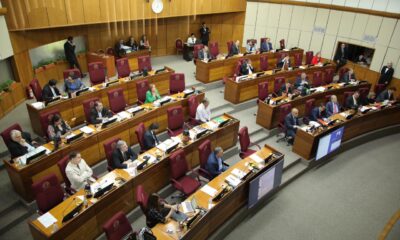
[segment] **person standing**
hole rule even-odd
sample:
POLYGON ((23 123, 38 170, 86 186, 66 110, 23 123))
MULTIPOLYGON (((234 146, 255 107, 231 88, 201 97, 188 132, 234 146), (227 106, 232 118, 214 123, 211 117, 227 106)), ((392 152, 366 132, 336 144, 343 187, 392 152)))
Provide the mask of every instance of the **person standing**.
POLYGON ((201 27, 200 30, 200 35, 201 41, 203 45, 208 45, 209 40, 209 36, 211 32, 207 26, 206 26, 205 22, 203 22, 201 27))
POLYGON ((392 66, 392 62, 389 62, 387 65, 382 68, 381 73, 379 80, 379 84, 385 84, 385 86, 388 86, 390 83, 392 79, 394 72, 394 70, 392 66))
POLYGON ((75 67, 80 71, 82 75, 81 77, 82 77, 86 76, 82 74, 82 70, 76 56, 75 52, 76 46, 74 42, 73 43, 73 38, 74 37, 70 36, 67 38, 67 42, 65 42, 64 47, 64 51, 66 59, 67 60, 69 64, 71 69, 75 67))
POLYGON ((337 65, 336 68, 336 72, 343 66, 347 63, 348 55, 348 51, 347 47, 345 43, 341 43, 341 44, 340 48, 338 48, 335 55, 334 60, 335 61, 337 65))

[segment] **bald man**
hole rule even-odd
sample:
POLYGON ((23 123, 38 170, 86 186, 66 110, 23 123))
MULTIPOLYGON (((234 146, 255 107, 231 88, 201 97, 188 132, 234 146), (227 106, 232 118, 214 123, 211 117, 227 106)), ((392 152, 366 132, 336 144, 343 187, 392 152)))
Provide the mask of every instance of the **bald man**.
POLYGON ((297 108, 292 108, 291 113, 288 114, 285 118, 286 135, 287 135, 292 142, 293 142, 294 139, 296 134, 297 128, 300 126, 298 116, 299 113, 297 108))

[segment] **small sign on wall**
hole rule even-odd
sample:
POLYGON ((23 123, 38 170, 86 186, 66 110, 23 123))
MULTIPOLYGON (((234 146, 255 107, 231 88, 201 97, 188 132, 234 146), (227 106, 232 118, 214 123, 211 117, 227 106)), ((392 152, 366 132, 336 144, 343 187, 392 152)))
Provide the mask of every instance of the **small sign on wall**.
POLYGON ((375 36, 365 34, 363 37, 363 41, 370 43, 371 43, 375 44, 376 42, 377 37, 375 36))
POLYGON ((324 34, 325 34, 326 29, 323 27, 314 26, 313 32, 324 34))

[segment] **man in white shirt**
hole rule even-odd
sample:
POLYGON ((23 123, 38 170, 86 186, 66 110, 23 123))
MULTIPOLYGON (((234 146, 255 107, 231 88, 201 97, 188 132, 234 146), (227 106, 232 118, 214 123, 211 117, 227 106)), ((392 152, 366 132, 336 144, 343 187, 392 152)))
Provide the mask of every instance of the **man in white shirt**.
POLYGON ((193 32, 191 35, 187 40, 187 44, 191 46, 196 44, 196 38, 193 32))
POLYGON ((209 105, 209 103, 208 99, 204 98, 201 103, 202 104, 199 104, 196 110, 196 120, 201 122, 204 123, 210 121, 211 117, 211 113, 209 105))
POLYGON ((71 183, 71 187, 75 190, 79 190, 83 188, 91 177, 93 173, 92 169, 86 164, 85 160, 82 159, 80 153, 74 151, 69 154, 69 158, 70 160, 67 165, 65 170, 66 172, 67 177, 71 183))

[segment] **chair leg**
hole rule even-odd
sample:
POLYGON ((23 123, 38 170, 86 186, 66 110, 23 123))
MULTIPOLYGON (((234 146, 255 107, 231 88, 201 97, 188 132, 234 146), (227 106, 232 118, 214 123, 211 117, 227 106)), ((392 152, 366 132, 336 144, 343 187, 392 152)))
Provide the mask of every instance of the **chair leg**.
POLYGON ((177 198, 181 200, 185 197, 185 194, 181 193, 180 194, 171 196, 171 199, 173 199, 177 198))

